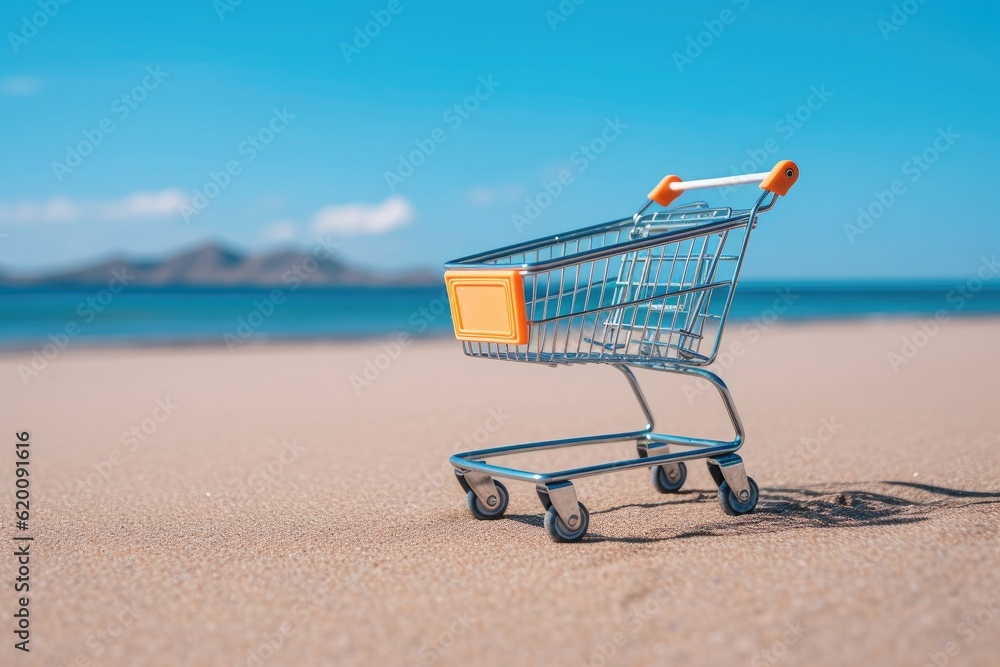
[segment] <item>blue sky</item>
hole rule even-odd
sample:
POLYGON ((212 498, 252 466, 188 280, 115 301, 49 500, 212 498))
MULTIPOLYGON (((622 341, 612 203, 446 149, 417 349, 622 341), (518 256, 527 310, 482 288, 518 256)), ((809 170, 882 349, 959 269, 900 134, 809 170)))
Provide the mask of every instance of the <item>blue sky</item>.
MULTIPOLYGON (((212 239, 254 251, 288 243, 306 248, 318 237, 334 238, 349 261, 376 267, 438 266, 454 256, 632 214, 660 177, 669 172, 690 179, 766 170, 780 158, 797 160, 802 179, 758 227, 744 274, 755 278, 962 277, 1000 247, 1000 221, 993 211, 999 131, 997 2, 880 2, 807 3, 722 0, 699 3, 616 3, 606 0, 494 3, 389 1, 319 3, 206 0, 163 3, 9 0, 0 11, 0 104, 3 153, 0 181, 0 268, 32 271, 79 264, 114 254, 159 255, 212 239), (551 199, 544 188, 565 170, 573 180, 551 199)), ((754 197, 752 187, 703 196, 737 205, 754 197)))

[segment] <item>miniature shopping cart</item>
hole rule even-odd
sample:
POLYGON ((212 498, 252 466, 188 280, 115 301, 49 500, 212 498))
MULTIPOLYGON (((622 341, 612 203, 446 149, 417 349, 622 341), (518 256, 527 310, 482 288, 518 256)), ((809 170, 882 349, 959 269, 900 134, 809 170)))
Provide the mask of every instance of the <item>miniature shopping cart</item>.
POLYGON ((497 477, 534 483, 545 510, 544 526, 555 542, 580 541, 589 527, 589 512, 579 501, 571 479, 649 466, 653 486, 661 493, 679 492, 687 476, 685 461, 705 458, 725 513, 735 516, 754 511, 759 491, 736 452, 745 440, 743 428, 729 390, 721 378, 705 368, 715 360, 750 236, 760 214, 771 209, 779 195, 785 195, 798 178, 798 168, 792 161, 781 161, 769 172, 685 182, 673 175, 663 178, 634 216, 455 260, 446 265, 446 282, 455 332, 467 356, 553 365, 596 363, 610 364, 623 373, 648 423, 635 431, 537 442, 460 453, 450 457, 474 518, 495 520, 504 514, 510 496, 497 477), (654 432, 654 417, 631 368, 652 369, 707 380, 719 391, 736 434, 732 440, 724 441, 654 432), (639 458, 546 473, 497 466, 485 460, 517 453, 634 440, 639 458), (702 202, 666 209, 685 190, 758 183, 763 192, 748 210, 714 207, 702 202), (654 202, 667 210, 647 212, 654 202))

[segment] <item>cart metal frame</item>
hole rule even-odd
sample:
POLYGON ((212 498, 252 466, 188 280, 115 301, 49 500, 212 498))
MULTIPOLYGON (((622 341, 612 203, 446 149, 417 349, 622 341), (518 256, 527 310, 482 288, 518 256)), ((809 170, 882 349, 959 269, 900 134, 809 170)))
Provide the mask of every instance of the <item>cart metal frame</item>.
POLYGON ((589 524, 589 512, 579 500, 572 480, 623 470, 649 467, 654 487, 663 493, 678 492, 686 479, 686 461, 705 459, 726 514, 737 515, 754 511, 759 494, 756 483, 746 473, 739 451, 746 435, 730 390, 720 377, 706 368, 716 358, 749 241, 759 215, 768 211, 798 178, 798 167, 790 161, 781 161, 770 172, 685 182, 674 176, 665 177, 634 216, 455 260, 446 264, 453 320, 467 356, 552 365, 603 363, 614 367, 623 374, 646 421, 645 426, 631 431, 526 443, 458 453, 449 458, 474 516, 482 520, 502 517, 510 497, 498 478, 534 483, 545 511, 545 527, 556 542, 576 542, 584 536, 589 524), (718 391, 735 433, 730 441, 656 432, 653 412, 632 368, 653 370, 706 381, 718 391), (638 457, 552 472, 536 472, 492 464, 486 460, 526 452, 634 441, 638 457), (496 295, 496 277, 515 280, 506 293, 513 298, 508 319, 524 318, 509 331, 496 334, 461 329, 471 317, 468 297, 453 286, 468 277, 485 278, 496 295), (653 202, 666 207, 685 190, 758 183, 763 191, 749 210, 710 207, 702 202, 647 214, 653 202), (707 339, 712 344, 706 354, 699 350, 707 339))

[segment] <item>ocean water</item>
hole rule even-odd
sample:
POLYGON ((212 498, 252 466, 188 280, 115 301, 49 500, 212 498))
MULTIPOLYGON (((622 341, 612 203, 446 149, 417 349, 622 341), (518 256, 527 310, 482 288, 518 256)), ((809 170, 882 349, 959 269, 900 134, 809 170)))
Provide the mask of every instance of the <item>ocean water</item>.
MULTIPOLYGON (((391 336, 403 332, 415 337, 451 334, 451 321, 443 286, 437 287, 308 289, 275 291, 266 289, 154 289, 131 287, 117 294, 98 288, 0 288, 0 349, 27 349, 64 337, 88 344, 211 343, 237 345, 246 340, 335 339, 391 336)), ((734 321, 762 317, 788 321, 880 317, 928 317, 941 310, 954 317, 1000 315, 1000 286, 962 281, 927 283, 772 283, 745 281, 739 285, 730 316, 734 321)))

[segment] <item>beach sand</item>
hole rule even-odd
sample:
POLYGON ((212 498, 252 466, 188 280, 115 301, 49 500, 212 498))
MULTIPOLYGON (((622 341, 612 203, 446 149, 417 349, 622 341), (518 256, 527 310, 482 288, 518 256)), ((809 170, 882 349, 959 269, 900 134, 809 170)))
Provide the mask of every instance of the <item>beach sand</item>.
MULTIPOLYGON (((582 544, 553 544, 542 527, 542 510, 532 486, 513 482, 507 518, 486 522, 473 520, 446 461, 454 450, 638 427, 643 419, 617 371, 603 366, 552 368, 468 359, 453 340, 420 341, 401 346, 397 359, 379 358, 392 339, 345 343, 259 344, 228 352, 225 347, 66 349, 25 386, 16 370, 31 354, 0 354, 6 456, 0 488, 7 555, 2 562, 3 665, 299 665, 926 664, 995 665, 1000 647, 1000 389, 1000 319, 947 321, 897 370, 886 357, 922 329, 916 319, 731 327, 714 370, 729 381, 748 437, 740 453, 762 490, 757 513, 735 519, 722 513, 704 463, 692 462, 681 494, 656 494, 644 469, 585 479, 576 488, 591 513, 590 533, 582 544), (31 432, 31 653, 13 650, 13 432, 31 432), (370 360, 369 384, 355 387, 370 360)), ((663 432, 727 437, 727 421, 714 393, 677 376, 639 372, 663 432)), ((553 470, 635 452, 628 444, 584 450, 562 450, 507 460, 553 470)))

